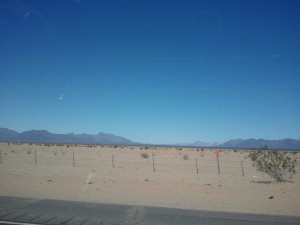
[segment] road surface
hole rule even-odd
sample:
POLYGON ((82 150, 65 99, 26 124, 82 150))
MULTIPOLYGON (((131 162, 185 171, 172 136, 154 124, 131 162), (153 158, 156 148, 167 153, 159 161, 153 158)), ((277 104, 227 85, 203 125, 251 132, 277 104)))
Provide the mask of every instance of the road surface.
POLYGON ((236 225, 240 224, 247 225, 293 225, 300 224, 300 217, 275 216, 265 215, 248 214, 221 212, 177 209, 155 207, 107 204, 89 203, 66 201, 38 199, 32 199, 9 197, 0 197, 0 224, 40 224, 55 225, 59 224, 74 225, 197 225, 236 225))

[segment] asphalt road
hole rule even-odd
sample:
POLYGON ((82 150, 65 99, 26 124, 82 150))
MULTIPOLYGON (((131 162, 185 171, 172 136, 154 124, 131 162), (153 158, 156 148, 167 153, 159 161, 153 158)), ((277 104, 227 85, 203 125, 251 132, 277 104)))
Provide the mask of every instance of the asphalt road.
POLYGON ((0 224, 40 224, 55 225, 59 224, 74 225, 164 225, 235 225, 239 224, 248 225, 260 225, 264 224, 281 225, 287 225, 300 224, 300 217, 272 216, 266 215, 248 214, 190 210, 141 206, 119 205, 107 204, 89 203, 66 201, 38 199, 32 199, 5 197, 0 197, 0 224), (18 223, 6 223, 3 221, 14 222, 18 223))

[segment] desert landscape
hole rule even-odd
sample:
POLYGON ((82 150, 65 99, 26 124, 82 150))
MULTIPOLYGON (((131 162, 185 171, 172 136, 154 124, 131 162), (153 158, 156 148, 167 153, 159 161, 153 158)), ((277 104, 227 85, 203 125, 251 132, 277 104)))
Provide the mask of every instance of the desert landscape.
MULTIPOLYGON (((284 183, 274 183, 268 176, 258 172, 248 157, 249 150, 170 147, 140 146, 93 145, 25 143, 11 143, 1 142, 0 147, 1 154, 0 175, 0 196, 8 196, 67 200, 77 201, 154 206, 190 209, 281 215, 291 215, 296 216, 300 215, 300 177, 298 173, 284 183), (219 175, 217 160, 215 152, 220 151, 219 161, 220 169, 219 175)), ((296 171, 299 172, 299 165, 296 171)))

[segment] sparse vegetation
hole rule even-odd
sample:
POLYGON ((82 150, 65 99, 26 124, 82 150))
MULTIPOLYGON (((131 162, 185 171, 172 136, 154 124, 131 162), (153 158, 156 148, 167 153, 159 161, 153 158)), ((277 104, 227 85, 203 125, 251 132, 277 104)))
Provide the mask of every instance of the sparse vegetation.
POLYGON ((27 154, 31 154, 32 153, 30 149, 28 149, 27 152, 27 154))
POLYGON ((186 160, 190 157, 186 154, 184 154, 183 157, 184 160, 186 160))
POLYGON ((141 153, 141 156, 144 158, 148 158, 149 156, 149 154, 145 152, 146 153, 141 153))
POLYGON ((281 182, 286 181, 288 173, 292 176, 292 175, 296 173, 297 157, 295 153, 294 153, 279 151, 273 150, 275 151, 265 150, 267 146, 263 146, 263 148, 257 151, 253 151, 249 153, 248 157, 250 158, 257 170, 263 173, 267 174, 277 182, 281 182))

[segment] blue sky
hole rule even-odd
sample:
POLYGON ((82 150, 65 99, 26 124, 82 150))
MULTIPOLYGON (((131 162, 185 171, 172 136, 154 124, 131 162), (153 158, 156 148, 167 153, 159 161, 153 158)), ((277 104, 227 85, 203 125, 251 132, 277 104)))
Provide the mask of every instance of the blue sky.
POLYGON ((20 131, 35 129, 45 129, 55 133, 91 133, 107 132, 126 137, 134 141, 157 144, 162 143, 180 143, 198 141, 223 141, 239 138, 259 138, 272 139, 293 138, 300 139, 300 13, 300 2, 296 0, 253 0, 249 1, 155 0, 117 1, 59 0, 29 1, 1 0, 0 8, 0 126, 20 131))

